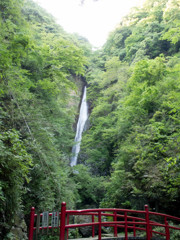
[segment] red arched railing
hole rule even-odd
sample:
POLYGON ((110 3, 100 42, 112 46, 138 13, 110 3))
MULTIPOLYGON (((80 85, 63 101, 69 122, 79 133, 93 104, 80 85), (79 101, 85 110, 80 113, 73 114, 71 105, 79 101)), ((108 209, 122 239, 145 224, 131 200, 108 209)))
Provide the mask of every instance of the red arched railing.
MULTIPOLYGON (((58 225, 53 228, 60 228, 59 239, 62 240, 68 239, 68 230, 75 228, 91 226, 92 228, 92 237, 96 236, 95 235, 95 226, 99 227, 98 228, 98 240, 102 240, 101 233, 101 227, 113 227, 114 231, 114 237, 118 237, 118 228, 124 229, 125 240, 129 239, 128 238, 128 232, 136 238, 137 230, 146 232, 146 240, 152 240, 153 235, 157 234, 163 236, 166 240, 170 240, 170 229, 180 230, 180 226, 172 226, 168 221, 173 221, 178 225, 180 222, 180 218, 175 217, 168 215, 149 211, 147 204, 144 211, 140 211, 125 209, 106 208, 96 209, 74 210, 67 210, 65 201, 61 205, 61 213, 57 213, 60 217, 60 225, 58 219, 58 225), (83 223, 79 224, 75 223, 69 223, 69 217, 76 215, 86 215, 91 216, 92 221, 87 223, 83 223), (158 231, 153 228, 160 227, 163 231, 158 231)), ((52 229, 54 226, 41 226, 38 222, 38 226, 34 227, 34 224, 38 215, 35 214, 35 210, 33 207, 31 210, 31 215, 29 235, 29 240, 33 240, 33 235, 35 231, 46 229, 52 229)), ((52 213, 48 213, 48 216, 52 216, 52 213)), ((43 216, 43 214, 39 214, 39 218, 43 216)))

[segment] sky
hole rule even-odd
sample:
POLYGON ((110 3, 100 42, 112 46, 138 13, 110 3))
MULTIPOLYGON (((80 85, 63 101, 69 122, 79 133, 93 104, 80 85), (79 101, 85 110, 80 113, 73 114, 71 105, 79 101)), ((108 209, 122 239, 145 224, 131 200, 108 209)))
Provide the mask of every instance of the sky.
POLYGON ((33 0, 36 2, 54 16, 56 20, 56 22, 60 24, 66 32, 71 33, 77 33, 82 36, 88 39, 91 44, 96 48, 103 47, 101 46, 105 43, 110 32, 114 30, 115 28, 120 22, 123 16, 127 15, 132 7, 141 5, 144 0, 100 0, 96 1, 92 0, 85 0, 83 5, 80 0, 33 0))

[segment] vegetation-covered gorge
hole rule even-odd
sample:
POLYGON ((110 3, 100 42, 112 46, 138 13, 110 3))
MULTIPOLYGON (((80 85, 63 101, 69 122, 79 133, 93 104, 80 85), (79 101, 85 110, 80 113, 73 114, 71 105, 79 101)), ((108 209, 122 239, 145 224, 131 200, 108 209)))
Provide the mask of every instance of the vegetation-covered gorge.
POLYGON ((11 229, 16 223, 16 217, 19 213, 24 215, 27 223, 29 218, 30 207, 34 206, 39 211, 60 209, 61 201, 66 201, 68 208, 105 207, 110 207, 142 209, 144 204, 148 203, 151 209, 179 216, 180 193, 179 189, 180 179, 179 147, 180 135, 180 52, 180 5, 179 0, 148 0, 142 8, 134 8, 110 35, 102 50, 91 52, 91 47, 87 40, 77 35, 69 35, 54 21, 53 17, 46 12, 31 0, 1 0, 0 5, 0 181, 0 239, 12 239, 11 229), (88 99, 90 110, 89 128, 84 134, 77 166, 69 167, 69 161, 75 133, 74 128, 76 121, 81 92, 85 80, 88 87, 88 99))

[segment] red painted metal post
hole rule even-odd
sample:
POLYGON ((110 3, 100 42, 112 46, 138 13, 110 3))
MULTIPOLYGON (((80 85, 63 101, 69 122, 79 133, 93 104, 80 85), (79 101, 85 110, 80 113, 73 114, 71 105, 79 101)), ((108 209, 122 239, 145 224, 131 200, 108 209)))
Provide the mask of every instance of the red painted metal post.
POLYGON ((65 240, 65 228, 66 214, 66 204, 67 203, 63 202, 61 204, 61 214, 60 229, 60 236, 59 240, 65 240))
MULTIPOLYGON (((92 225, 92 237, 96 236, 95 235, 95 227, 96 226, 92 225)), ((94 215, 92 215, 92 223, 94 223, 94 215)))
MULTIPOLYGON (((136 226, 137 225, 133 224, 133 236, 136 237, 136 226)), ((134 224, 135 222, 135 220, 133 219, 134 224)))
POLYGON ((33 240, 33 236, 34 226, 34 222, 35 212, 35 208, 33 207, 31 208, 30 219, 29 233, 29 237, 28 240, 33 240))
POLYGON ((146 226, 146 239, 149 240, 151 239, 150 232, 151 232, 150 229, 149 212, 148 205, 145 205, 145 212, 146 226))
MULTIPOLYGON (((117 224, 115 224, 114 227, 114 237, 117 237, 117 224)), ((113 220, 116 221, 117 221, 117 213, 118 212, 114 211, 114 215, 113 220)))
MULTIPOLYGON (((67 214, 67 225, 69 225, 69 214, 67 214)), ((69 230, 67 228, 67 240, 68 238, 69 230)))
POLYGON ((152 226, 150 224, 150 240, 152 238, 152 234, 153 234, 152 230, 152 226))
POLYGON ((170 235, 169 228, 168 224, 167 217, 165 217, 165 228, 166 236, 166 240, 170 240, 170 235))
POLYGON ((101 211, 99 211, 98 214, 98 220, 99 224, 98 233, 98 240, 101 240, 101 211))
POLYGON ((125 240, 128 240, 128 232, 127 219, 127 212, 124 213, 125 227, 125 240))

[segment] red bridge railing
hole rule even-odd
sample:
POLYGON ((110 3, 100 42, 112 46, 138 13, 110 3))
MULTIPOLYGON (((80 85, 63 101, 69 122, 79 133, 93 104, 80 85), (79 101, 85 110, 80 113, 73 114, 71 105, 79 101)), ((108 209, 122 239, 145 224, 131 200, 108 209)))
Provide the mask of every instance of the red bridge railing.
MULTIPOLYGON (((155 234, 163 236, 165 240, 170 240, 170 229, 176 230, 180 230, 179 223, 180 225, 180 218, 175 217, 168 215, 149 211, 147 204, 144 211, 140 211, 125 209, 105 208, 97 209, 75 210, 67 210, 65 201, 61 205, 61 212, 59 213, 60 219, 60 223, 58 222, 58 226, 55 227, 60 229, 59 238, 61 240, 67 240, 69 233, 69 229, 91 226, 92 228, 92 237, 96 236, 95 235, 95 227, 98 228, 98 240, 102 239, 101 233, 102 227, 113 227, 114 231, 114 237, 118 237, 118 229, 124 229, 124 235, 125 240, 129 239, 128 238, 128 234, 132 234, 135 238, 137 234, 137 230, 146 232, 146 240, 151 240, 155 234), (70 216, 75 216, 78 215, 85 215, 91 216, 92 221, 87 223, 83 223, 79 224, 75 223, 69 223, 70 216), (155 228, 159 227, 163 230, 158 232, 155 228), (176 225, 176 226, 169 223, 172 220, 176 225)), ((31 210, 30 224, 29 233, 29 240, 33 240, 33 236, 35 231, 39 230, 48 229, 52 229, 54 226, 49 226, 43 227, 39 225, 35 227, 34 224, 38 215, 35 214, 35 210, 33 207, 31 210)), ((48 213, 49 216, 52 216, 52 213, 48 213)), ((42 217, 42 214, 39 216, 42 217)))

